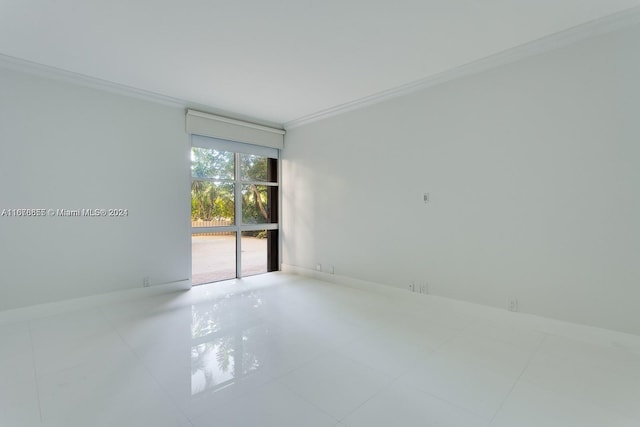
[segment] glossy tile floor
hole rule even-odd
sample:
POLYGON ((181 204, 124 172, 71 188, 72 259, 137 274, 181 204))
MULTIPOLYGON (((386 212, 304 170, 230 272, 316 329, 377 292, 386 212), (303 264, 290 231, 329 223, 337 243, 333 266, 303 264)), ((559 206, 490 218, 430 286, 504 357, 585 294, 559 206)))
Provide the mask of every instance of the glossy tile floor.
POLYGON ((0 326, 0 426, 95 427, 109 426, 164 427, 260 426, 264 427, 481 426, 609 427, 640 426, 640 355, 624 348, 597 345, 538 332, 458 310, 447 309, 424 296, 409 303, 388 296, 278 273, 198 287, 188 292, 160 295, 31 321, 0 326))

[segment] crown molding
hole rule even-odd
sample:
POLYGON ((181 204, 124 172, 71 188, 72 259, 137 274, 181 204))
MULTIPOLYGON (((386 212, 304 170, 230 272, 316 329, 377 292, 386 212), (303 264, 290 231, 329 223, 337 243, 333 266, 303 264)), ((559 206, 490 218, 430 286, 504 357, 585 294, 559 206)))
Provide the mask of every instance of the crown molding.
POLYGON ((285 123, 284 128, 288 130, 351 111, 359 109, 436 86, 446 82, 461 78, 567 46, 589 38, 618 30, 636 24, 640 23, 640 7, 634 7, 582 24, 500 52, 460 66, 390 89, 386 90, 352 101, 316 112, 285 123))
POLYGON ((74 84, 86 87, 136 98, 175 107, 186 107, 186 101, 152 92, 94 77, 22 59, 2 54, 0 54, 0 68, 8 69, 42 77, 74 84))
POLYGON ((192 102, 187 100, 176 98, 94 77, 14 57, 0 53, 0 69, 4 68, 49 79, 60 81, 85 87, 134 98, 167 106, 186 109, 195 109, 213 114, 231 121, 235 120, 271 128, 282 129, 282 124, 256 118, 210 106, 192 102))

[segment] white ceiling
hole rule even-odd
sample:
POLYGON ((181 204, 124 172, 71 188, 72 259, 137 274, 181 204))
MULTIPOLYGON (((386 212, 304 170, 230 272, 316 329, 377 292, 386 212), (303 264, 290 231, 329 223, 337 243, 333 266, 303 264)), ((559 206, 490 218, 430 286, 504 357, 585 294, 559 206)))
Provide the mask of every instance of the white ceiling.
POLYGON ((9 56, 109 81, 266 122, 282 124, 343 104, 431 76, 571 27, 640 5, 640 0, 275 0, 0 0, 0 53, 9 56))

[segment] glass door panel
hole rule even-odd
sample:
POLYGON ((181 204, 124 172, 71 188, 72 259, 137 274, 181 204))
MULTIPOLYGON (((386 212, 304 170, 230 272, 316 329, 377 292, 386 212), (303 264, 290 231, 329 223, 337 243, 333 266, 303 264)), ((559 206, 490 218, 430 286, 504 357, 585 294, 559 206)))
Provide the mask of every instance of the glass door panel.
POLYGON ((263 185, 249 184, 242 184, 242 224, 260 224, 276 222, 272 216, 272 187, 263 185))
POLYGON ((191 207, 192 227, 201 227, 230 226, 235 224, 235 205, 234 201, 235 197, 233 182, 193 179, 191 186, 191 207))
POLYGON ((235 162, 235 153, 228 151, 224 151, 207 148, 196 147, 192 147, 191 152, 191 169, 193 178, 205 178, 225 180, 234 180, 235 162))
POLYGON ((242 277, 265 273, 269 271, 268 266, 268 230, 261 230, 259 231, 244 231, 241 233, 242 239, 241 245, 242 249, 242 277))
POLYGON ((192 283, 195 285, 224 280, 232 279, 236 277, 236 232, 222 232, 220 233, 206 233, 192 234, 192 283))

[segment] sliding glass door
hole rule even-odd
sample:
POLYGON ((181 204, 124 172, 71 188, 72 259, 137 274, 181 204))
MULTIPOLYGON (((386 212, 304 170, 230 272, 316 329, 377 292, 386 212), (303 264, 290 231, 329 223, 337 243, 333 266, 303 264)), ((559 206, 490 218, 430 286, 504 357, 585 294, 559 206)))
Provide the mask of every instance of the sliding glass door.
POLYGON ((191 188, 192 248, 192 283, 196 285, 252 275, 278 270, 278 150, 269 148, 237 143, 194 135, 192 139, 191 160, 192 181, 191 188))

